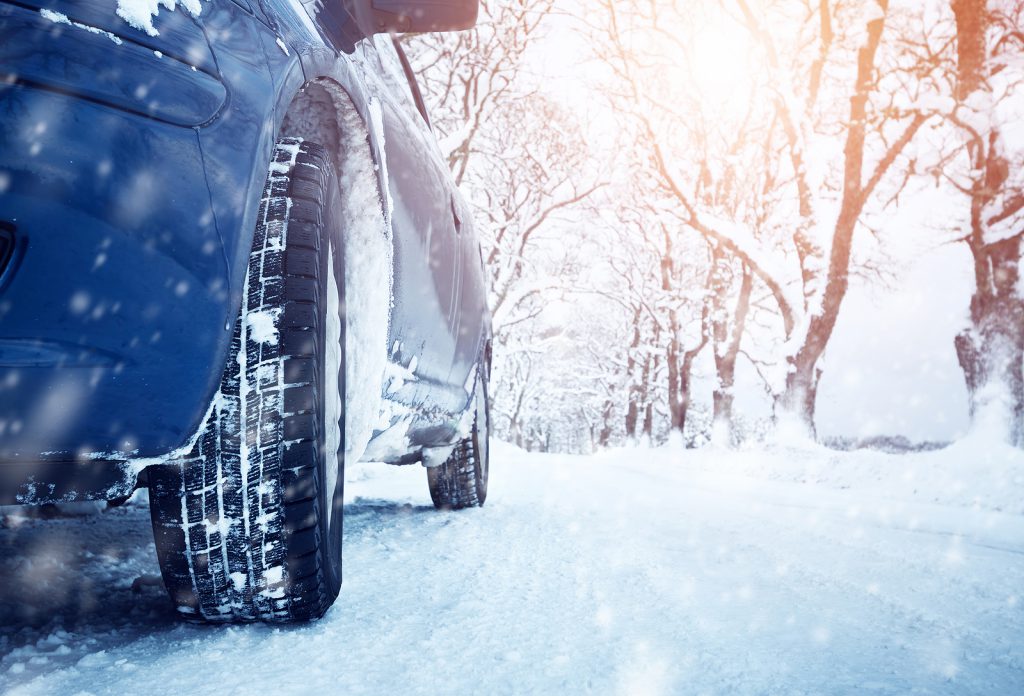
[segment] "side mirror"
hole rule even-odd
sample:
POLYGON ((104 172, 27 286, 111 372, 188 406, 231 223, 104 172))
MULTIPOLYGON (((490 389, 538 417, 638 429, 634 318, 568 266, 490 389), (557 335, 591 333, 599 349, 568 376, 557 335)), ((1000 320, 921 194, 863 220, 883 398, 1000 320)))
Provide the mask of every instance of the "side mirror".
POLYGON ((479 0, 356 0, 357 17, 361 26, 367 35, 378 33, 416 33, 458 31, 472 28, 477 20, 479 0))

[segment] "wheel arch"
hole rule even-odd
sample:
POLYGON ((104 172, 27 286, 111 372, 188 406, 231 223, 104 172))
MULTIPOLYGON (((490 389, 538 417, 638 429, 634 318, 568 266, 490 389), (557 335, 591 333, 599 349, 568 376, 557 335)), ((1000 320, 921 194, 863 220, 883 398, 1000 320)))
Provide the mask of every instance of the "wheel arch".
MULTIPOLYGON (((368 115, 370 98, 361 80, 357 78, 351 65, 344 61, 330 72, 306 80, 296 87, 293 75, 279 90, 273 104, 268 104, 265 118, 272 122, 253 145, 259 151, 255 167, 264 178, 250 188, 243 207, 242 219, 255 221, 259 210, 266 173, 269 169, 275 144, 283 137, 294 136, 317 142, 329 150, 335 159, 334 163, 339 172, 341 163, 339 159, 343 124, 357 118, 366 132, 370 132, 368 115)), ((226 250, 231 263, 229 277, 240 302, 241 280, 245 274, 248 254, 253 242, 254 225, 246 225, 237 238, 237 242, 226 250)), ((376 162, 380 157, 376 143, 370 137, 369 144, 371 155, 376 162)))
POLYGON ((346 360, 346 388, 362 396, 351 401, 359 406, 346 412, 346 458, 358 459, 371 438, 378 420, 387 366, 395 282, 394 253, 382 134, 373 124, 372 101, 361 81, 341 82, 331 74, 310 80, 295 92, 278 125, 276 138, 297 137, 318 143, 328 150, 338 173, 347 228, 344 235, 345 257, 354 249, 359 249, 360 263, 345 268, 345 286, 377 288, 359 295, 360 317, 378 317, 347 323, 347 351, 357 353, 358 371, 346 360), (386 284, 381 283, 381 276, 389 278, 386 284))
POLYGON ((276 129, 275 142, 284 137, 301 137, 316 142, 326 148, 334 160, 335 166, 340 168, 342 130, 346 121, 358 116, 367 130, 365 110, 357 105, 366 101, 353 95, 353 91, 330 77, 323 76, 306 82, 293 95, 276 129))
MULTIPOLYGON (((275 144, 283 137, 300 137, 323 145, 331 154, 336 171, 342 172, 342 131, 346 124, 360 123, 360 128, 370 133, 368 113, 369 97, 362 83, 347 64, 337 67, 330 75, 321 75, 295 86, 296 80, 287 80, 272 101, 265 104, 264 117, 268 123, 251 146, 254 150, 252 179, 234 222, 239 225, 232 235, 224 235, 229 293, 228 313, 237 313, 242 306, 244 281, 262 199, 264 186, 272 161, 275 144)), ((380 156, 373 138, 367 138, 371 157, 377 162, 380 156)), ((210 192, 216 197, 218 191, 215 185, 210 192)))

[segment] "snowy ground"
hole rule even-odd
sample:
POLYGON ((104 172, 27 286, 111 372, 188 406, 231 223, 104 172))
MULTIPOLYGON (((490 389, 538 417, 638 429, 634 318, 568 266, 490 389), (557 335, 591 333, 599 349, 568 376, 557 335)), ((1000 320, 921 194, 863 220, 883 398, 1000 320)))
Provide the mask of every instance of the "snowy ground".
POLYGON ((131 587, 137 577, 157 572, 144 503, 81 517, 26 521, 9 518, 0 536, 0 692, 16 694, 147 693, 225 694, 268 693, 442 694, 446 693, 747 694, 781 693, 1024 694, 1024 455, 958 446, 950 450, 901 456, 806 449, 732 453, 633 450, 583 457, 527 455, 508 447, 495 448, 489 503, 481 510, 439 514, 430 507, 422 469, 363 465, 348 471, 345 541, 345 580, 339 603, 315 625, 291 629, 256 627, 214 628, 182 625, 170 614, 161 586, 131 587))

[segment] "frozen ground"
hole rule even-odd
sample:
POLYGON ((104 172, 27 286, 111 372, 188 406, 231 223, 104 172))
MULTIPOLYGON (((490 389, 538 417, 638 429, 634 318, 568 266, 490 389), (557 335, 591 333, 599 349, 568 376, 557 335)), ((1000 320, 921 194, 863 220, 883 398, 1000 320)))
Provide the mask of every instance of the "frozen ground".
POLYGON ((247 693, 417 694, 476 693, 763 694, 767 693, 1024 694, 1024 455, 959 445, 951 450, 902 456, 803 449, 732 453, 634 450, 583 457, 527 455, 508 447, 496 448, 487 507, 460 513, 436 513, 430 506, 422 469, 363 465, 348 471, 345 541, 345 580, 340 600, 323 621, 293 630, 261 627, 211 628, 182 625, 170 615, 161 587, 132 582, 156 570, 145 503, 87 516, 28 521, 9 518, 0 536, 0 691, 15 694, 132 693, 242 694, 247 693))

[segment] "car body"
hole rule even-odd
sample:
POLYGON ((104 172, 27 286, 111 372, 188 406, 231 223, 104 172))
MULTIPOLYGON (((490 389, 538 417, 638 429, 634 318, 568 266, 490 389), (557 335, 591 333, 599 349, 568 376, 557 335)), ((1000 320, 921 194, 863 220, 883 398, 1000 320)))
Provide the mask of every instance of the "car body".
POLYGON ((296 0, 203 0, 195 17, 181 8, 160 11, 148 26, 123 20, 125 0, 0 1, 0 505, 119 498, 131 493, 146 465, 171 459, 195 438, 219 385, 239 308, 260 200, 274 143, 312 83, 342 92, 366 126, 394 244, 387 359, 406 379, 381 384, 383 398, 393 406, 376 427, 366 455, 396 463, 412 462, 455 441, 468 403, 467 383, 480 356, 489 349, 490 329, 478 243, 469 213, 433 137, 410 69, 390 36, 370 32, 351 3, 301 3, 296 0))

